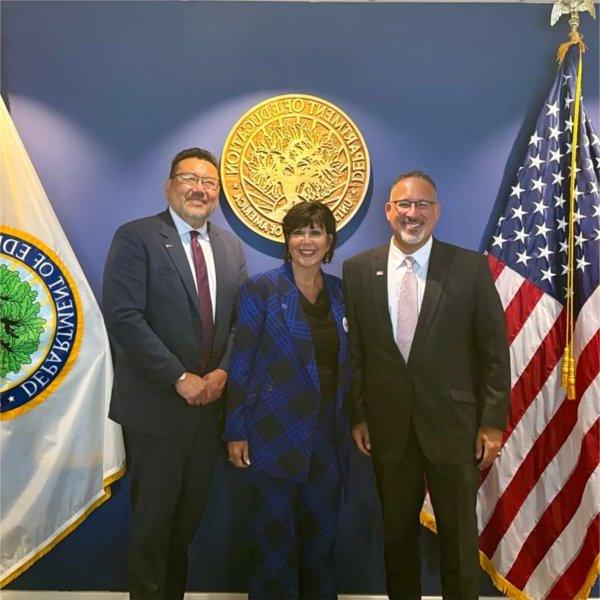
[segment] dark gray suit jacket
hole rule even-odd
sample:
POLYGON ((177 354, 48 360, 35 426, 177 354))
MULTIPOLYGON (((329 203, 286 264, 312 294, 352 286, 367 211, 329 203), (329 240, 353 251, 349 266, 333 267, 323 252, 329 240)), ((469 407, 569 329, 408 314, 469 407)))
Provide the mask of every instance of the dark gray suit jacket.
MULTIPOLYGON (((170 432, 186 419, 200 418, 205 410, 222 410, 220 401, 204 407, 191 407, 175 392, 174 383, 184 371, 198 373, 202 332, 197 293, 189 263, 170 213, 166 210, 158 215, 126 223, 117 230, 110 249, 104 273, 103 306, 106 323, 113 346, 115 365, 115 379, 109 417, 138 433, 157 434, 170 432)), ((232 345, 240 286, 247 276, 245 260, 239 239, 209 222, 208 231, 214 256, 217 288, 215 324, 211 359, 206 367, 207 372, 217 368, 227 369, 232 345)))
POLYGON ((360 254, 344 263, 344 290, 348 322, 352 379, 347 402, 353 423, 368 421, 373 455, 380 460, 399 460, 404 452, 411 417, 423 450, 430 461, 437 464, 457 464, 473 460, 477 430, 481 425, 505 429, 510 391, 510 369, 505 316, 484 255, 434 240, 429 263, 426 288, 408 363, 406 364, 395 342, 388 308, 387 277, 388 244, 360 254))

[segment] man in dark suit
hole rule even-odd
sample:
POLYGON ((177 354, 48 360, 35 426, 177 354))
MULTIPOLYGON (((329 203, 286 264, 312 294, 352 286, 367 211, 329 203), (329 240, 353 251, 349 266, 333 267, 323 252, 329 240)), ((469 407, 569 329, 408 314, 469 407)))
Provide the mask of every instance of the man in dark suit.
POLYGON ((187 551, 204 511, 215 463, 219 454, 223 404, 220 400, 226 381, 240 286, 246 277, 246 266, 239 239, 206 221, 218 204, 219 186, 217 159, 207 150, 192 148, 181 152, 173 159, 165 190, 169 206, 163 213, 122 225, 115 234, 105 268, 103 298, 105 318, 115 352, 115 379, 110 416, 125 427, 128 469, 131 474, 131 492, 133 519, 129 574, 130 597, 137 599, 181 599, 184 595, 187 572, 187 551))
POLYGON ((508 410, 510 371, 505 317, 485 256, 431 238, 441 210, 434 181, 425 172, 413 171, 401 175, 393 185, 385 210, 393 234, 391 242, 350 259, 344 266, 344 286, 348 319, 352 380, 348 400, 353 426, 353 437, 359 451, 372 456, 384 522, 384 539, 388 594, 391 599, 420 598, 420 591, 419 517, 426 489, 430 492, 440 542, 443 597, 450 599, 478 597, 479 573, 476 501, 480 470, 488 467, 499 453, 508 410))

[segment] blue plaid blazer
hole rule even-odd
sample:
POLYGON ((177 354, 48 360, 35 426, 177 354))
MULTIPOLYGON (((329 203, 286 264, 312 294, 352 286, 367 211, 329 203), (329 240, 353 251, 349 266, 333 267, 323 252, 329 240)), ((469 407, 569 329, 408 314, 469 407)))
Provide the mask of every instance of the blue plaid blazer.
MULTIPOLYGON (((257 275, 249 279, 242 287, 235 340, 229 370, 227 399, 228 406, 224 437, 225 441, 248 440, 252 468, 274 477, 303 481, 307 480, 316 427, 320 408, 320 387, 313 343, 309 326, 302 309, 299 293, 290 263, 285 263, 280 267, 257 275)), ((339 278, 322 273, 339 337, 338 378, 336 401, 335 434, 342 473, 347 476, 350 444, 350 426, 342 404, 350 380, 346 326, 341 282, 339 278)))

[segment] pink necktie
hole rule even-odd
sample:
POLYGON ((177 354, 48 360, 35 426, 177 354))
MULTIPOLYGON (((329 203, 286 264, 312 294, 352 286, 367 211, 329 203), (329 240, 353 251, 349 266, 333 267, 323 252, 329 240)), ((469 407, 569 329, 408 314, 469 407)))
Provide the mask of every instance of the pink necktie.
POLYGON ((410 351, 416 328, 418 317, 418 305, 417 278, 413 270, 414 258, 408 255, 403 262, 406 267, 406 271, 399 288, 398 297, 397 329, 396 333, 397 337, 396 341, 400 351, 406 362, 408 362, 410 351))
POLYGON ((212 348, 213 328, 213 317, 207 269, 206 263, 203 251, 197 238, 199 233, 193 229, 190 233, 192 253, 196 276, 198 297, 200 314, 203 332, 202 335, 200 365, 203 370, 209 360, 212 348))

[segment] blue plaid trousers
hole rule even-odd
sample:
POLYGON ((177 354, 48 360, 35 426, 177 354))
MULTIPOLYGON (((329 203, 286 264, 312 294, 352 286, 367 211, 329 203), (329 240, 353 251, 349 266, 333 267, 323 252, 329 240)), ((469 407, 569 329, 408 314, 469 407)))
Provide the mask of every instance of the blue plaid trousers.
POLYGON ((334 558, 335 542, 341 490, 341 474, 334 433, 334 399, 323 400, 313 444, 308 481, 300 482, 261 475, 257 475, 254 483, 255 489, 253 530, 254 546, 249 598, 253 600, 286 600, 299 598, 315 600, 337 599, 334 558))

